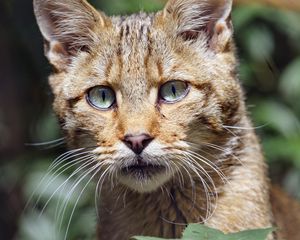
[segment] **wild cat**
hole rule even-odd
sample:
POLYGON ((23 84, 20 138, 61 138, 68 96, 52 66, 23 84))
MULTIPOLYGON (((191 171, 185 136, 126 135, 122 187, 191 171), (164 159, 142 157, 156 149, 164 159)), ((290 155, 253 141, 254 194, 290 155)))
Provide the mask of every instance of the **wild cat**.
MULTIPOLYGON (((139 13, 129 16, 108 17, 102 12, 97 12, 86 0, 34 0, 34 9, 38 24, 45 41, 45 54, 55 70, 49 79, 54 95, 54 109, 60 121, 70 149, 85 149, 87 159, 84 166, 90 169, 87 173, 92 174, 100 187, 98 240, 126 240, 135 235, 155 236, 167 238, 179 238, 187 223, 203 223, 226 233, 256 228, 264 228, 276 225, 271 209, 269 183, 266 166, 258 141, 248 117, 243 94, 238 77, 238 61, 236 57, 231 18, 232 0, 169 0, 163 10, 153 14, 139 13)), ((274 233, 268 239, 277 239, 274 233)))

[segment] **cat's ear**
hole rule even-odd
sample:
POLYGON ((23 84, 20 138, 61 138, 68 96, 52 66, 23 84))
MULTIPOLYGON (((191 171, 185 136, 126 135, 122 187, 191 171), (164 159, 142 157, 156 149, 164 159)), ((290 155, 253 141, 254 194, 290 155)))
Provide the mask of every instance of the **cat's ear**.
POLYGON ((81 51, 89 51, 92 45, 97 39, 96 31, 105 25, 106 17, 98 12, 84 0, 33 0, 34 10, 38 25, 45 41, 45 54, 53 66, 59 71, 63 71, 70 64, 72 57, 76 56, 81 51))
POLYGON ((175 25, 176 34, 186 40, 196 40, 199 38, 204 36, 207 40, 209 47, 218 52, 223 51, 232 37, 233 32, 231 20, 232 0, 169 0, 163 12, 165 19, 175 25))

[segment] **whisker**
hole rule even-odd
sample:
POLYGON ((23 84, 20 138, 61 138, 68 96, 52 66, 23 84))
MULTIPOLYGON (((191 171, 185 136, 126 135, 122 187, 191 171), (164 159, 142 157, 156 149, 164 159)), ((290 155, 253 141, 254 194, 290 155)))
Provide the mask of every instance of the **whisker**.
MULTIPOLYGON (((184 152, 182 153, 187 157, 186 160, 188 160, 188 161, 191 165, 192 166, 197 170, 201 170, 199 171, 202 172, 213 184, 213 179, 211 177, 204 168, 204 167, 199 164, 195 161, 194 160, 190 155, 184 152), (197 166, 194 165, 197 164, 197 166)), ((196 173, 198 177, 199 175, 197 171, 196 170, 195 174, 196 173)))
POLYGON ((236 132, 231 129, 227 128, 222 125, 222 127, 234 137, 238 139, 240 142, 242 138, 242 136, 238 136, 236 132))
POLYGON ((92 164, 97 163, 97 164, 89 168, 81 174, 80 175, 74 182, 70 188, 70 189, 64 200, 60 209, 59 208, 59 213, 57 219, 60 222, 59 227, 59 233, 61 230, 62 224, 64 217, 68 204, 69 201, 72 195, 77 187, 89 174, 95 170, 102 164, 94 160, 92 160, 92 164))
POLYGON ((51 168, 50 169, 47 174, 53 173, 51 174, 54 175, 62 169, 70 165, 66 170, 71 168, 73 166, 77 164, 82 162, 87 157, 93 157, 94 155, 93 153, 89 152, 85 152, 83 153, 74 155, 67 157, 60 162, 56 164, 56 165, 51 168), (66 163, 55 170, 55 168, 67 161, 71 159, 74 158, 76 159, 72 160, 71 161, 66 163), (75 158, 78 157, 80 158, 75 158))
POLYGON ((174 225, 182 226, 186 226, 188 224, 184 223, 178 223, 167 219, 161 216, 160 217, 164 222, 174 225))
MULTIPOLYGON (((176 174, 177 172, 179 179, 178 177, 179 181, 179 184, 182 190, 184 187, 184 178, 182 173, 180 169, 176 164, 175 162, 170 162, 170 166, 171 164, 176 170, 176 174)), ((172 166, 171 169, 173 169, 172 166)))
MULTIPOLYGON (((212 203, 217 201, 217 197, 211 197, 211 193, 216 191, 214 186, 213 187, 213 189, 211 189, 210 185, 206 182, 204 178, 201 177, 200 180, 204 188, 206 199, 206 215, 204 219, 202 216, 202 221, 199 222, 202 223, 203 223, 211 216, 215 209, 213 211, 212 208, 212 203)), ((212 181, 212 184, 213 185, 215 185, 213 183, 212 181)))
MULTIPOLYGON (((242 161, 236 155, 232 153, 232 148, 224 148, 215 144, 212 143, 202 142, 198 144, 192 143, 193 142, 189 142, 185 141, 192 147, 193 145, 195 149, 205 152, 204 150, 200 148, 199 144, 219 151, 225 155, 228 155, 232 157, 236 160, 237 160, 239 164, 244 165, 242 161)), ((221 159, 218 159, 218 161, 221 161, 222 157, 221 159)), ((210 155, 212 156, 211 153, 210 155)))
POLYGON ((47 201, 42 209, 41 214, 40 212, 40 216, 41 216, 49 203, 54 196, 57 192, 58 191, 75 175, 83 169, 89 165, 94 162, 93 157, 89 158, 91 159, 85 159, 87 162, 82 166, 74 171, 59 187, 55 190, 47 201))
POLYGON ((96 214, 99 221, 100 218, 98 206, 98 204, 100 197, 100 196, 102 189, 103 183, 105 179, 107 172, 108 174, 109 168, 112 166, 109 166, 101 175, 98 180, 96 186, 95 195, 95 199, 94 200, 95 202, 96 214))
MULTIPOLYGON (((46 185, 45 187, 44 185, 44 190, 40 193, 38 198, 34 207, 35 207, 40 200, 42 196, 46 191, 51 184, 62 174, 74 166, 83 162, 90 160, 94 156, 84 156, 82 157, 81 157, 65 164, 59 168, 53 173, 52 174, 53 178, 50 179, 46 185), (61 169, 65 169, 58 174, 57 174, 61 169)), ((52 172, 48 172, 43 178, 39 185, 41 185, 44 181, 50 174, 52 172)))
MULTIPOLYGON (((65 160, 68 160, 70 156, 71 157, 74 157, 79 156, 75 153, 77 153, 85 149, 86 148, 78 148, 80 149, 71 150, 57 157, 51 164, 48 169, 48 171, 51 171, 51 169, 56 167, 59 163, 65 160), (74 154, 76 155, 73 155, 74 154)), ((85 151, 87 152, 79 153, 79 155, 80 155, 85 153, 89 153, 91 151, 85 151)))
POLYGON ((65 141, 65 138, 63 137, 61 138, 50 141, 43 142, 37 143, 25 143, 25 146, 39 146, 52 145, 53 143, 57 144, 56 143, 65 141))
POLYGON ((85 185, 81 191, 75 203, 73 208, 68 222, 66 231, 64 239, 65 240, 67 239, 68 232, 70 227, 71 221, 73 217, 76 207, 77 206, 80 199, 85 190, 89 184, 95 176, 101 169, 101 163, 100 163, 95 166, 94 170, 97 169, 93 175, 91 176, 89 180, 85 185))
MULTIPOLYGON (((79 166, 60 186, 59 188, 63 188, 61 190, 62 193, 65 193, 65 189, 69 180, 73 177, 77 175, 76 174, 84 170, 82 169, 88 168, 87 170, 82 173, 73 181, 73 185, 69 187, 71 188, 80 177, 86 173, 89 169, 88 167, 96 162, 95 160, 95 156, 89 156, 91 157, 82 160, 79 162, 85 162, 79 166)), ((57 217, 55 217, 57 220, 58 212, 58 207, 61 201, 62 200, 59 200, 57 204, 55 216, 57 217)), ((76 164, 79 163, 78 161, 76 164)), ((75 165, 74 163, 73 165, 75 165)), ((58 198, 60 199, 62 198, 58 198)))
MULTIPOLYGON (((222 170, 214 163, 212 162, 208 159, 195 152, 188 150, 188 153, 192 155, 194 157, 208 166, 213 169, 213 171, 217 173, 217 174, 223 182, 223 183, 227 183, 228 182, 226 177, 222 170)), ((192 159, 193 161, 195 160, 193 159, 192 159)), ((197 163, 196 161, 195 163, 197 163)))
POLYGON ((206 199, 206 203, 207 208, 206 213, 206 218, 204 219, 207 219, 212 215, 211 210, 211 203, 212 201, 210 192, 216 193, 216 197, 214 197, 214 201, 217 202, 217 194, 216 187, 213 180, 210 176, 201 165, 198 164, 198 167, 193 165, 196 162, 191 162, 191 157, 190 159, 189 155, 186 155, 186 161, 183 162, 184 166, 185 165, 193 171, 198 177, 202 183, 203 186, 205 191, 206 199), (204 179, 198 172, 197 169, 205 175, 212 185, 213 189, 211 189, 211 188, 204 179))
POLYGON ((126 193, 127 195, 128 188, 125 188, 125 190, 123 196, 123 207, 126 208, 126 193))
MULTIPOLYGON (((177 159, 181 161, 176 163, 178 164, 184 169, 188 176, 191 184, 192 192, 192 207, 194 207, 196 200, 197 196, 196 195, 195 187, 195 183, 190 173, 186 167, 185 168, 186 164, 185 166, 185 161, 182 161, 182 159, 177 159)), ((187 166, 188 168, 190 167, 188 166, 187 166)))
MULTIPOLYGON (((71 176, 58 187, 55 192, 58 192, 56 191, 60 190, 60 198, 62 193, 64 195, 64 199, 58 198, 59 199, 56 205, 55 216, 55 223, 60 226, 59 229, 58 233, 60 233, 60 230, 62 225, 63 217, 65 212, 64 210, 62 215, 60 214, 63 208, 65 210, 64 206, 67 207, 67 203, 68 203, 72 193, 74 192, 71 189, 69 192, 65 197, 65 189, 67 185, 66 185, 72 177, 76 175, 75 171, 74 171, 71 176), (62 221, 59 221, 60 217, 58 216, 62 216, 61 220, 62 221), (62 204, 62 205, 59 209, 59 205, 62 204), (57 223, 60 222, 60 224, 57 223)), ((76 172, 79 172, 93 163, 94 163, 94 160, 91 159, 91 160, 84 164, 78 169, 77 168, 76 172)), ((70 188, 75 185, 76 182, 81 176, 89 171, 89 169, 88 169, 82 173, 73 183, 73 184, 70 188)), ((50 197, 48 201, 50 202, 52 196, 50 197)), ((46 206, 45 204, 44 209, 46 206)))
POLYGON ((248 127, 232 126, 222 125, 223 128, 233 129, 244 130, 251 130, 260 129, 265 127, 269 125, 271 123, 267 123, 260 126, 254 127, 248 127))
POLYGON ((208 143, 203 143, 208 147, 209 147, 213 149, 220 150, 218 151, 225 153, 223 154, 228 155, 232 157, 236 160, 237 160, 239 164, 244 165, 244 164, 236 155, 229 151, 228 150, 228 149, 223 148, 217 145, 208 143))

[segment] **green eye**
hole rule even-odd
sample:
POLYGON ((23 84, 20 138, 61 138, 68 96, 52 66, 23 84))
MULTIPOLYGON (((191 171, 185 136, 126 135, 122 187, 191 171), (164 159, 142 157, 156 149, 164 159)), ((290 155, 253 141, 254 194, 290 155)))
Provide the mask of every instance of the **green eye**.
POLYGON ((88 101, 92 106, 102 110, 106 110, 113 106, 116 101, 115 93, 114 92, 111 88, 103 86, 99 86, 92 88, 88 91, 87 98, 88 101))
POLYGON ((188 86, 186 82, 177 80, 173 80, 175 81, 170 81, 161 86, 160 91, 160 98, 166 102, 169 103, 173 103, 178 101, 184 98, 187 94, 189 89, 188 90, 188 86))

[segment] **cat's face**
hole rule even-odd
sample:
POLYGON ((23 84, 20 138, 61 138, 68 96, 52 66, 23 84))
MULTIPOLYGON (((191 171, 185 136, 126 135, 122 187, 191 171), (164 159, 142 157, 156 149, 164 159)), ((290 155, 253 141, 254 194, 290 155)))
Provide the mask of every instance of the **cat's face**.
POLYGON ((235 71, 236 63, 232 42, 232 32, 230 18, 231 1, 171 0, 163 11, 152 15, 140 14, 132 16, 110 18, 97 12, 84 1, 70 0, 62 2, 58 1, 35 1, 35 9, 39 25, 46 41, 46 54, 57 71, 49 80, 55 96, 54 108, 63 124, 64 129, 72 147, 93 149, 97 161, 123 184, 143 193, 155 190, 174 176, 178 176, 176 172, 195 171, 204 164, 197 154, 209 144, 226 144, 230 135, 223 126, 235 124, 239 119, 238 111, 241 107, 241 94, 235 71))

